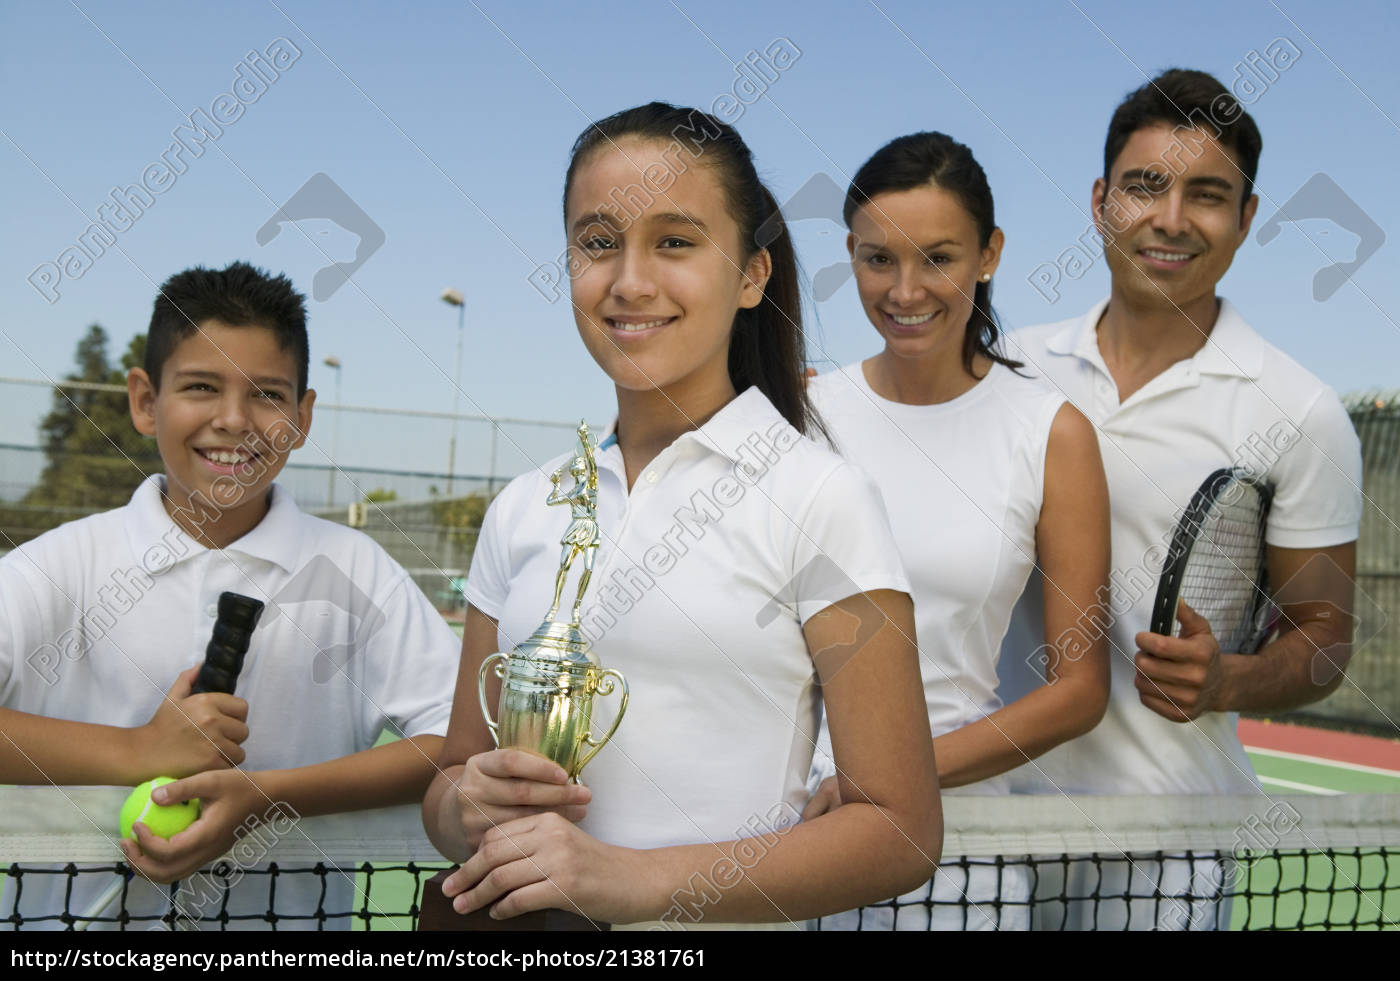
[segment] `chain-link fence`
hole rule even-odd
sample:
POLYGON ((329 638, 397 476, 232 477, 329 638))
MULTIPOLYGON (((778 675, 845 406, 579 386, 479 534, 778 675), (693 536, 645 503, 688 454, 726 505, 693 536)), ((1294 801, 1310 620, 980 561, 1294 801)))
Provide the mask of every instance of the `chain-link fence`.
POLYGON ((1299 720, 1325 721, 1394 738, 1400 734, 1400 391, 1384 393, 1359 393, 1346 397, 1347 407, 1361 441, 1365 500, 1357 553, 1357 637, 1363 641, 1354 651, 1342 686, 1326 699, 1291 715, 1299 720))

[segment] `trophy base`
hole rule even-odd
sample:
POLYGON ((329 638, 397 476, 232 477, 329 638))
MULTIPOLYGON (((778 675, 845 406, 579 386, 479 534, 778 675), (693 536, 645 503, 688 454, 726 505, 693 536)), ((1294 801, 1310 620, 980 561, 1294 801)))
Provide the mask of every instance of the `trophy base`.
POLYGON ((450 872, 445 870, 426 881, 422 894, 417 930, 428 932, 447 931, 470 932, 597 932, 610 930, 610 924, 592 920, 574 913, 560 910, 535 911, 505 920, 492 919, 487 908, 467 914, 458 913, 452 908, 451 900, 442 894, 442 884, 450 872))

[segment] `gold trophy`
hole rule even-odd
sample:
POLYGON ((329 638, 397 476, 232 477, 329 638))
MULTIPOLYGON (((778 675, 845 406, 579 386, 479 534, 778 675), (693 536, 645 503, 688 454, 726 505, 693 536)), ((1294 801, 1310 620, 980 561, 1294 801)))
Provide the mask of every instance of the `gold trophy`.
POLYGON ((585 422, 578 426, 579 451, 566 470, 573 483, 566 491, 560 486, 566 475, 563 466, 550 476, 553 489, 545 504, 571 506, 572 519, 561 541, 562 551, 551 608, 534 634, 507 654, 498 652, 487 657, 480 668, 478 690, 483 715, 498 747, 527 749, 557 762, 576 783, 581 770, 613 736, 626 710, 629 694, 627 680, 616 669, 603 669, 579 626, 583 596, 590 581, 600 538, 597 521, 597 470, 593 442, 585 422), (613 724, 601 738, 593 737, 591 719, 594 695, 609 696, 620 684, 621 700, 613 724), (568 623, 556 621, 569 570, 581 554, 584 567, 568 623), (493 670, 503 687, 494 720, 486 698, 487 671, 493 670))

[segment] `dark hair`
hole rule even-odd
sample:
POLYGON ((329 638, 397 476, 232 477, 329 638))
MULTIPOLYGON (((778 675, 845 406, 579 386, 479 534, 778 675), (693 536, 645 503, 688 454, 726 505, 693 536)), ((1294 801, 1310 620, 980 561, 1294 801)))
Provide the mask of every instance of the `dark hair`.
MULTIPOLYGON (((568 194, 578 170, 592 152, 627 138, 641 138, 669 143, 680 172, 696 161, 710 167, 720 182, 742 243, 748 243, 747 259, 766 247, 773 265, 759 305, 737 311, 729 342, 728 371, 737 392, 756 385, 778 411, 801 434, 826 433, 807 396, 804 375, 806 361, 796 260, 792 242, 777 202, 758 177, 749 148, 733 128, 701 110, 654 102, 611 115, 588 126, 574 142, 564 188, 564 203, 566 222, 568 194)), ((649 204, 652 191, 633 185, 626 193, 649 204)))
MULTIPOLYGON (((919 132, 894 139, 878 150, 858 170, 848 189, 843 208, 843 218, 849 229, 856 210, 881 193, 902 191, 933 185, 955 196, 977 227, 979 247, 986 248, 996 227, 993 197, 985 174, 968 147, 940 132, 919 132)), ((1015 370, 1024 364, 1006 357, 997 350, 1000 327, 991 304, 991 283, 979 281, 975 286, 972 312, 965 331, 962 352, 963 367, 971 374, 974 358, 978 354, 1015 370)))
POLYGON ((305 299, 285 276, 273 275, 243 262, 235 262, 220 271, 197 266, 173 275, 163 284, 154 304, 146 343, 144 369, 158 391, 162 367, 179 342, 195 334, 204 322, 215 320, 232 327, 262 327, 272 330, 282 350, 291 352, 297 364, 297 399, 305 393, 308 383, 309 345, 306 328, 305 299))
POLYGON ((1212 75, 1200 71, 1175 68, 1165 71, 1129 94, 1115 110, 1109 124, 1104 151, 1104 181, 1109 183, 1112 167, 1132 134, 1146 127, 1162 124, 1197 128, 1207 132, 1237 155, 1244 180, 1241 209, 1252 194, 1262 148, 1262 137, 1255 122, 1226 87, 1212 75))

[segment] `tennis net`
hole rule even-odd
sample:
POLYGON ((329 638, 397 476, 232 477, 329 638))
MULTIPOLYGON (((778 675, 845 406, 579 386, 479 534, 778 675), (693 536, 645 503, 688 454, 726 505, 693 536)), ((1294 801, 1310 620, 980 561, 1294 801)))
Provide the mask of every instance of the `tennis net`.
MULTIPOLYGON (((820 928, 872 930, 979 929, 1394 929, 1400 921, 1400 795, 1295 796, 1257 794, 1213 797, 946 797, 944 859, 935 882, 903 897, 821 921, 820 928)), ((0 921, 14 929, 299 929, 414 930, 429 877, 448 867, 423 836, 416 806, 300 820, 276 815, 245 836, 225 858, 176 886, 159 886, 127 874, 111 827, 127 790, 119 788, 11 788, 0 791, 0 866, 5 872, 0 921)), ((708 898, 699 890, 670 924, 680 928, 706 920, 708 898)))

